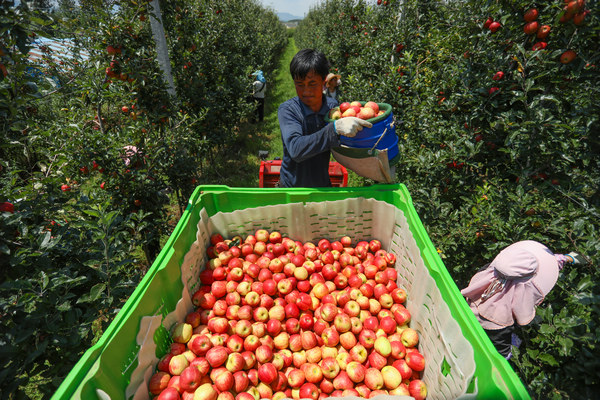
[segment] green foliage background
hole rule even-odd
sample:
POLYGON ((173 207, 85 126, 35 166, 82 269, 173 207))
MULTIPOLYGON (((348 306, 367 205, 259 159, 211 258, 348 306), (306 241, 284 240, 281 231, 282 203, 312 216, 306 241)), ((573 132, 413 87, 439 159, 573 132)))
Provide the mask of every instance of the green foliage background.
POLYGON ((251 92, 252 72, 260 68, 270 77, 288 40, 288 33, 275 14, 255 0, 215 1, 161 1, 161 8, 177 95, 169 97, 157 61, 150 23, 151 9, 147 1, 125 1, 86 0, 78 2, 63 1, 53 10, 12 6, 4 1, 0 7, 0 202, 14 204, 14 212, 0 213, 0 398, 49 398, 86 349, 97 340, 130 295, 160 249, 161 241, 168 235, 196 185, 215 182, 221 160, 240 149, 240 130, 254 109, 246 99, 251 92), (40 39, 68 40, 72 49, 70 56, 61 56, 40 39), (42 62, 33 62, 28 56, 35 50, 42 51, 42 62), (138 151, 128 152, 124 146, 134 146, 138 151))
POLYGON ((296 37, 298 48, 316 48, 327 54, 334 69, 342 75, 342 101, 371 100, 393 104, 402 157, 397 166, 397 180, 406 184, 420 216, 459 288, 465 287, 475 271, 491 260, 502 248, 515 241, 529 239, 541 241, 557 253, 575 251, 587 255, 590 265, 566 268, 538 311, 534 322, 519 332, 524 341, 511 362, 534 398, 593 398, 599 387, 598 341, 599 337, 598 282, 600 194, 599 136, 600 128, 600 30, 598 1, 585 1, 585 8, 590 11, 581 25, 559 22, 564 6, 562 1, 398 1, 374 2, 341 0, 323 2, 312 10, 297 28, 296 37), (538 23, 552 26, 545 50, 531 51, 538 39, 523 33, 524 13, 533 6, 539 10, 538 23), (488 18, 501 22, 502 28, 494 34, 482 26, 488 18), (578 55, 569 65, 559 62, 560 55, 570 48, 578 55), (491 79, 497 71, 505 72, 502 80, 491 79), (500 89, 489 95, 491 86, 500 89))

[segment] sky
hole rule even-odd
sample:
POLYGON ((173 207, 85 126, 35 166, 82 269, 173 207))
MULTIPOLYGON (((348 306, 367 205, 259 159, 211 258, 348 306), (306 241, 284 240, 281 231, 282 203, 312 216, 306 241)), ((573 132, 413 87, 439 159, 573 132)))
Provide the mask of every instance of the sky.
POLYGON ((303 17, 308 13, 310 6, 315 6, 320 3, 320 0, 260 0, 262 4, 266 7, 271 7, 277 12, 285 12, 299 17, 303 17))

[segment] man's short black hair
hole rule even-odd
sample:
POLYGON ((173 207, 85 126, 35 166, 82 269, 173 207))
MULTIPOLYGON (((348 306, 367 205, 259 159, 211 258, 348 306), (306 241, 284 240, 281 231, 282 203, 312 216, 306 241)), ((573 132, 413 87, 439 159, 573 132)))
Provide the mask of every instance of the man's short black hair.
POLYGON ((313 49, 302 49, 293 58, 290 64, 290 72, 293 79, 304 79, 309 72, 312 71, 319 75, 325 80, 329 72, 329 63, 326 57, 323 53, 313 49))

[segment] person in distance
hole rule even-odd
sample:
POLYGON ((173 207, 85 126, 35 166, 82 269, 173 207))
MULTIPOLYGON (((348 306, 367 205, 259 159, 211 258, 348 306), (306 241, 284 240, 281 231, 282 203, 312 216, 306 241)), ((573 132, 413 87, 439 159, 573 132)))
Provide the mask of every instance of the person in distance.
POLYGON ((256 122, 263 122, 264 118, 265 93, 266 91, 266 80, 261 70, 256 70, 252 75, 255 79, 252 85, 253 92, 252 97, 256 107, 255 119, 253 120, 256 122))
POLYGON ((326 97, 330 97, 334 99, 339 102, 339 93, 337 89, 341 83, 341 76, 338 74, 329 73, 325 80, 325 86, 324 93, 326 97))
POLYGON ((554 286, 558 278, 559 273, 565 264, 585 264, 585 258, 576 253, 562 254, 554 254, 544 245, 534 240, 524 240, 512 244, 502 250, 492 261, 481 269, 472 277, 468 286, 461 291, 480 324, 500 354, 509 360, 512 356, 512 345, 519 346, 521 341, 514 333, 516 325, 521 326, 527 325, 534 319, 537 307, 554 286))
POLYGON ((280 173, 279 187, 331 187, 329 174, 330 148, 340 147, 340 135, 353 137, 364 127, 370 128, 372 124, 364 120, 352 117, 340 119, 327 124, 324 119, 330 110, 338 105, 337 100, 327 97, 323 93, 325 80, 329 72, 329 62, 324 54, 314 49, 302 49, 294 56, 290 64, 290 71, 295 87, 297 96, 286 101, 278 107, 278 116, 283 146, 283 154, 280 173))

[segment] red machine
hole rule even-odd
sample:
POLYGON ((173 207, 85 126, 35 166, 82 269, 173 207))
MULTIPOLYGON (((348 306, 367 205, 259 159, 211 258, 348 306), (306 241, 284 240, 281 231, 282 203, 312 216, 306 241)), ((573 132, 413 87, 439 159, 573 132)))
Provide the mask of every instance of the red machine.
MULTIPOLYGON (((281 165, 281 160, 261 160, 259 179, 259 188, 267 188, 278 187, 281 165)), ((333 187, 346 187, 348 182, 348 173, 346 168, 337 162, 331 161, 329 165, 329 173, 331 182, 333 187)))

